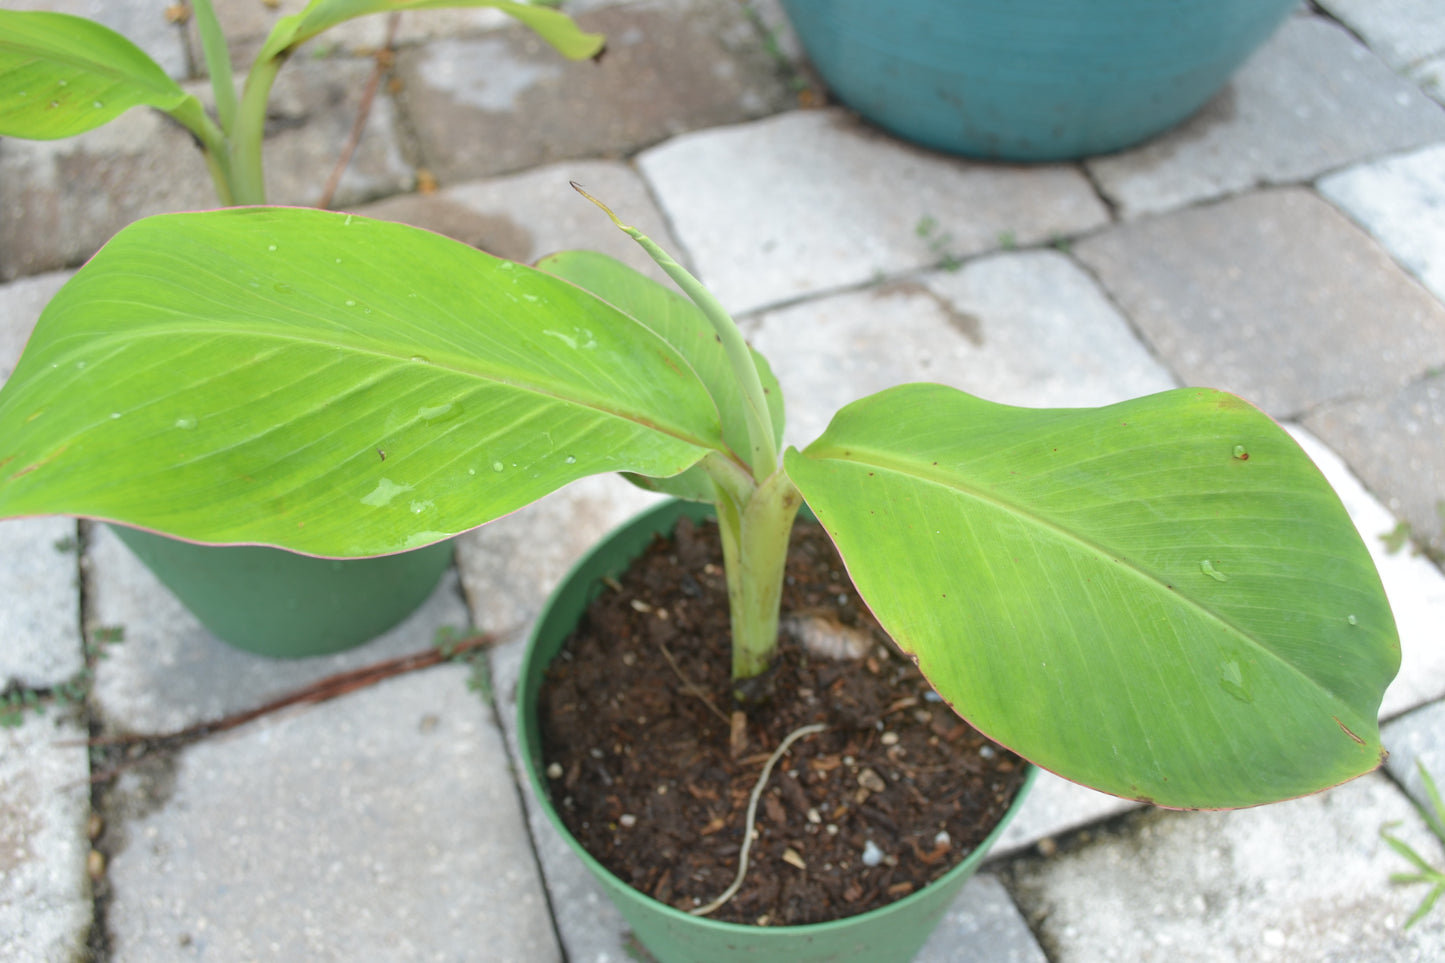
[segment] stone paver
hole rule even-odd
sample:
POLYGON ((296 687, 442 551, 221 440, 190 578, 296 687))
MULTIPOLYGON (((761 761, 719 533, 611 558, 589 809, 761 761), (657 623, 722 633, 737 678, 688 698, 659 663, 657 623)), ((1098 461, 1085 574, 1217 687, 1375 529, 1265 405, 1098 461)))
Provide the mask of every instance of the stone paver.
POLYGON ((466 668, 449 665, 399 677, 332 702, 254 724, 184 751, 170 767, 125 775, 111 799, 109 929, 116 962, 221 959, 259 959, 320 961, 489 959, 509 963, 561 961, 513 785, 506 773, 505 749, 488 706, 466 687, 466 668))
POLYGON ((0 522, 0 690, 10 681, 29 688, 51 688, 73 677, 85 666, 79 627, 80 599, 76 522, 68 518, 32 518, 0 522))
MULTIPOLYGON (((81 263, 122 227, 138 218, 162 212, 214 208, 218 203, 205 163, 189 134, 157 112, 140 107, 89 133, 59 141, 0 140, 0 231, 0 280, 81 263)), ((370 67, 370 61, 333 59, 322 62, 300 60, 281 71, 271 101, 275 126, 263 147, 269 202, 281 204, 316 204, 353 125, 370 67)), ((334 204, 344 207, 411 187, 416 175, 399 150, 394 107, 383 93, 374 102, 366 130, 337 191, 334 204)), ((184 86, 209 103, 209 89, 194 81, 184 86)))
POLYGON ((1047 861, 1032 859, 1011 863, 1003 876, 1033 923, 1051 959, 1060 963, 1126 960, 1165 963, 1269 963, 1310 959, 1313 963, 1425 963, 1445 956, 1445 918, 1437 913, 1407 932, 1402 927, 1420 894, 1388 883, 1389 873, 1400 870, 1400 860, 1377 835, 1383 821, 1401 820, 1400 835, 1437 864, 1442 851, 1397 787, 1381 774, 1371 774, 1325 793, 1276 805, 1224 813, 1175 813, 1153 810, 1047 861))
POLYGON ((569 187, 573 180, 609 205, 627 223, 634 224, 670 251, 678 247, 642 180, 629 165, 614 161, 567 161, 514 175, 465 183, 430 194, 399 195, 358 209, 361 214, 421 226, 500 256, 528 264, 557 251, 582 248, 603 252, 663 281, 666 276, 632 239, 614 227, 603 213, 569 187))
POLYGON ((1000 403, 1037 407, 1102 405, 1174 387, 1168 372, 1149 356, 1094 282, 1066 257, 1050 250, 993 255, 966 264, 956 272, 938 271, 767 312, 749 324, 750 341, 770 362, 784 392, 788 416, 787 441, 802 446, 817 438, 838 408, 854 400, 900 383, 923 381, 944 383, 1000 403))
POLYGON ((105 126, 74 138, 46 142, 0 139, 0 208, 6 212, 0 223, 0 280, 81 263, 123 225, 146 214, 215 206, 205 163, 186 133, 150 109, 133 109, 105 126))
POLYGON ((1433 811, 1433 806, 1418 767, 1422 764, 1439 791, 1445 794, 1445 703, 1436 703, 1396 719, 1382 730, 1385 745, 1391 754, 1386 763, 1387 771, 1421 807, 1428 811, 1433 811))
POLYGON ((428 601, 406 621, 366 645, 333 655, 296 660, 270 660, 229 647, 212 636, 102 524, 91 527, 88 628, 117 627, 123 630, 123 643, 109 647, 109 656, 99 664, 93 701, 112 731, 153 734, 174 731, 262 704, 329 675, 429 648, 441 627, 464 630, 470 621, 453 575, 447 575, 428 601))
MULTIPOLYGON (((0 522, 0 689, 11 682, 27 687, 50 688, 74 676, 85 665, 79 629, 79 576, 76 522, 67 518, 34 518, 0 522)), ((0 286, 0 384, 10 376, 43 306, 70 276, 65 272, 55 272, 0 286)))
POLYGON ((1383 59, 1397 70, 1406 71, 1436 55, 1445 54, 1445 12, 1435 0, 1318 0, 1320 6, 1356 32, 1383 59))
POLYGON ((1334 399, 1394 391, 1445 360, 1445 309, 1359 229, 1318 197, 1303 189, 1289 188, 1257 192, 1164 216, 1127 223, 1075 244, 1074 253, 1098 278, 1157 353, 1184 382, 1235 391, 1277 417, 1295 416, 1334 399))
POLYGON ((1445 550, 1445 444, 1445 372, 1438 371, 1384 396, 1344 400, 1318 409, 1304 420, 1305 425, 1341 453, 1359 472, 1370 488, 1387 500, 1389 508, 1409 524, 1412 535, 1440 550, 1445 550))
POLYGON ((83 958, 93 915, 91 885, 87 870, 88 844, 87 823, 90 815, 89 778, 84 726, 53 709, 17 728, 0 728, 0 958, 27 963, 66 963, 83 958))
POLYGON ((991 963, 1047 963, 1047 959, 1003 885, 992 873, 985 871, 970 879, 912 963, 956 963, 961 960, 987 961, 991 963))
POLYGON ((735 1, 690 0, 609 7, 577 18, 586 29, 608 35, 607 55, 599 62, 570 63, 521 27, 473 38, 443 39, 399 55, 400 96, 419 139, 422 161, 445 185, 568 158, 628 154, 682 131, 763 116, 784 108, 791 99, 781 67, 759 47, 756 30, 735 1))
POLYGON ((1321 193, 1377 238, 1393 258, 1413 273, 1439 299, 1445 302, 1445 142, 1419 151, 1366 164, 1323 178, 1317 185, 1321 193))
POLYGON ((1181 127, 1137 149, 1087 161, 1088 170, 1125 217, 1168 210, 1260 185, 1300 181, 1363 159, 1445 140, 1445 112, 1339 27, 1319 18, 1293 17, 1202 112, 1181 127))
POLYGON ((795 111, 762 121, 677 138, 639 157, 639 163, 705 283, 729 310, 740 313, 810 295, 847 287, 1016 244, 1029 246, 1094 228, 1108 221, 1104 207, 1077 170, 1066 166, 1018 167, 976 164, 915 149, 877 133, 840 110, 795 111))

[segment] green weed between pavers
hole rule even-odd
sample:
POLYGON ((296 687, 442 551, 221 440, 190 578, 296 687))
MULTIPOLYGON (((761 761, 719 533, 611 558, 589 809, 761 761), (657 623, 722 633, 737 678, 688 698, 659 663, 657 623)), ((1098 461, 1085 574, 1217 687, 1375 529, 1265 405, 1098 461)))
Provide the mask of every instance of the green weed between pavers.
MULTIPOLYGON (((1389 846, 1415 866, 1418 872, 1410 873, 1395 873, 1390 876, 1391 882, 1398 884, 1426 883, 1432 886, 1405 924, 1406 929, 1410 928, 1430 911, 1445 891, 1445 872, 1432 867, 1409 845, 1388 831, 1399 824, 1397 820, 1381 827, 1380 835, 1389 846)), ((1445 807, 1435 783, 1423 764, 1417 761, 1417 767, 1423 781, 1431 809, 1416 803, 1416 807, 1434 834, 1445 844, 1445 807)))
POLYGON ((16 728, 24 722, 27 712, 42 716, 50 705, 67 708, 83 704, 93 688, 96 663, 106 657, 108 646, 122 642, 124 637, 124 629, 118 626, 102 626, 93 629, 84 642, 85 665, 68 679, 51 688, 12 686, 0 695, 0 728, 16 728))
POLYGON ((488 663, 485 657, 484 646, 458 651, 458 644, 465 639, 472 638, 480 634, 477 630, 460 630, 452 626, 443 626, 435 632, 433 643, 444 659, 470 667, 467 685, 469 690, 477 693, 489 706, 494 700, 494 692, 488 663))
POLYGON ((951 251, 954 240, 952 234, 941 230, 939 222, 930 215, 923 215, 915 226, 915 234, 925 241, 929 251, 937 260, 938 265, 942 270, 957 271, 962 265, 961 259, 951 251))

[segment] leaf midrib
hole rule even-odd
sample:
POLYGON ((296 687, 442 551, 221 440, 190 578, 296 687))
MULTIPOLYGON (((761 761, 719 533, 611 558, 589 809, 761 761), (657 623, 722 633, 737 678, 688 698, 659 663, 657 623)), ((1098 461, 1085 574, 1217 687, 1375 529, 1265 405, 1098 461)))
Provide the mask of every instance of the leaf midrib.
MULTIPOLYGON (((884 457, 869 451, 870 460, 854 457, 844 458, 834 454, 816 456, 802 455, 820 461, 825 459, 868 466, 949 490, 1019 518, 1076 545, 1092 555, 1112 561, 1150 587, 1153 593, 1167 592, 1166 597, 1180 600, 1198 615, 1218 625, 1250 649, 1267 657, 1272 663, 1282 666, 1310 687, 1322 693, 1352 719, 1359 713, 1337 694, 1261 643, 1235 623, 1205 606, 1190 593, 1143 568, 1131 559, 1117 557, 1093 540, 1083 537, 1045 516, 1022 509, 1012 502, 982 490, 916 470, 916 466, 884 457)), ((853 445, 846 450, 856 457, 861 446, 853 445)))

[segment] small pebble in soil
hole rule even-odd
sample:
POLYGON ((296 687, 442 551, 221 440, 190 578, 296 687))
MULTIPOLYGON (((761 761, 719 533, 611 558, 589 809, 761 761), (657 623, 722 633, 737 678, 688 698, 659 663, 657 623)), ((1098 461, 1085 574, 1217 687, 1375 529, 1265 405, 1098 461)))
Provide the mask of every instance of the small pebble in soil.
POLYGON ((884 855, 881 849, 870 839, 865 842, 861 858, 862 861, 865 866, 874 867, 880 865, 883 861, 884 855))
POLYGON ((563 767, 558 762, 553 762, 546 768, 546 774, 549 779, 560 779, 563 775, 563 767))
POLYGON ((618 820, 620 825, 624 828, 631 828, 635 826, 638 818, 633 814, 627 813, 621 815, 618 820))

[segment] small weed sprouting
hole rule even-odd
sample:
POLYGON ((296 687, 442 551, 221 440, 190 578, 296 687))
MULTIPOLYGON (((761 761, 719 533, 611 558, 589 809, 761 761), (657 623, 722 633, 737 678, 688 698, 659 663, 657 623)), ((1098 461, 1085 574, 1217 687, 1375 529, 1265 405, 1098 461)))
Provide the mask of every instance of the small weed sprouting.
POLYGON ((124 631, 119 625, 94 628, 84 644, 85 665, 68 678, 52 687, 31 687, 15 685, 0 694, 0 728, 15 728, 24 723, 27 711, 37 716, 44 715, 47 708, 52 705, 64 708, 82 705, 93 688, 95 662, 105 657, 107 645, 123 641, 124 631))
POLYGON ((467 666, 470 670, 467 682, 468 689, 479 694, 482 699, 490 705, 493 700, 493 691, 489 666, 482 647, 472 646, 461 648, 462 643, 481 634, 476 630, 463 631, 451 626, 443 626, 436 631, 432 642, 444 659, 467 666))
POLYGON ((923 215, 915 226, 915 234, 925 241, 930 252, 936 258, 939 268, 948 271, 957 271, 962 263, 959 257, 950 250, 955 238, 950 233, 941 231, 938 221, 930 215, 923 215))
POLYGON ((1412 536, 1412 530, 1410 524, 1405 521, 1399 521, 1391 532, 1384 533, 1379 536, 1385 547, 1387 552, 1392 555, 1397 554, 1408 544, 1412 536))
MULTIPOLYGON (((1431 887, 1404 925, 1407 930, 1430 912, 1445 890, 1445 871, 1432 867, 1409 845, 1388 831, 1399 822, 1391 822, 1381 827, 1380 835, 1390 847, 1416 867, 1419 872, 1390 874, 1390 881, 1397 884, 1428 883, 1431 887)), ((1417 803, 1416 807, 1436 837, 1445 843, 1445 805, 1435 783, 1423 764, 1417 761, 1417 765, 1430 805, 1429 809, 1417 803)))

